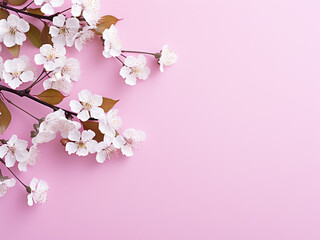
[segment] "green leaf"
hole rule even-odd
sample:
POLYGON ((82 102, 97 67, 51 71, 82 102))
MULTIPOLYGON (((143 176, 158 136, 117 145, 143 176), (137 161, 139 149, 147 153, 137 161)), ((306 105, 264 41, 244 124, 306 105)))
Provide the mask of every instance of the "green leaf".
POLYGON ((114 107, 114 105, 120 100, 115 100, 108 98, 103 98, 103 102, 101 106, 100 107, 106 112, 107 112, 114 107))
POLYGON ((20 50, 20 45, 15 45, 12 47, 8 48, 9 52, 16 58, 19 56, 20 50))
POLYGON ((94 138, 94 140, 98 141, 99 142, 103 141, 104 137, 104 136, 99 129, 99 123, 95 121, 85 121, 87 122, 82 122, 82 123, 84 130, 92 130, 96 134, 94 138))
POLYGON ((44 14, 45 13, 41 12, 41 8, 27 8, 27 12, 34 14, 43 16, 44 14))
POLYGON ((56 105, 60 103, 60 102, 66 97, 59 92, 59 91, 52 89, 48 89, 38 95, 36 95, 39 99, 52 105, 56 105))
POLYGON ((51 35, 49 33, 49 27, 47 23, 45 22, 44 21, 44 26, 41 32, 41 36, 40 36, 42 44, 48 44, 53 45, 51 38, 51 35))
POLYGON ((27 0, 7 0, 7 3, 10 5, 17 6, 24 5, 22 4, 26 3, 27 0))
POLYGON ((35 26, 32 24, 28 24, 30 25, 30 29, 27 33, 27 35, 29 39, 33 44, 35 46, 38 48, 40 48, 42 45, 41 37, 41 33, 39 29, 35 26))
POLYGON ((3 19, 8 19, 6 18, 10 15, 8 11, 2 8, 0 8, 0 20, 3 19))
POLYGON ((0 98, 0 134, 3 134, 8 127, 11 121, 11 114, 10 112, 2 100, 0 98))
POLYGON ((116 17, 110 15, 106 15, 102 17, 101 17, 96 26, 97 26, 97 28, 93 30, 96 35, 102 35, 102 34, 105 29, 109 29, 113 23, 114 25, 121 19, 117 19, 116 17))

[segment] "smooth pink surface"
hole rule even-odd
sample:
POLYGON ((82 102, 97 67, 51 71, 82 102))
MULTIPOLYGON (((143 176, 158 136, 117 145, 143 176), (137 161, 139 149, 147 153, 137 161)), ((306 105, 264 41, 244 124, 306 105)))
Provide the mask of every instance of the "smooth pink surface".
MULTIPOLYGON (((19 174, 23 180, 29 182, 33 176, 47 180, 50 186, 47 204, 27 207, 26 194, 19 185, 10 190, 5 197, 0 199, 0 226, 1 238, 13 240, 24 239, 42 240, 71 239, 152 240, 320 240, 320 167, 319 156, 320 134, 320 13, 320 2, 313 0, 228 0, 176 1, 119 0, 115 1, 103 1, 103 13, 125 18, 117 25, 126 49, 157 51, 166 42, 176 49, 179 56, 178 63, 161 74, 156 64, 148 57, 152 73, 148 81, 140 81, 136 87, 126 86, 118 74, 120 65, 116 60, 105 60, 101 54, 102 48, 97 40, 88 44, 81 54, 69 49, 69 56, 80 58, 82 66, 82 79, 74 87, 71 96, 63 105, 67 106, 68 100, 74 98, 81 89, 86 88, 104 96, 122 99, 117 106, 124 121, 123 129, 133 127, 147 132, 147 140, 131 159, 122 158, 113 160, 101 165, 95 162, 94 157, 83 158, 68 156, 58 141, 41 146, 42 160, 26 174, 19 174)), ((8 137, 15 132, 22 138, 27 138, 34 121, 15 109, 14 123, 4 136, 8 137)), ((25 100, 9 96, 33 110, 37 105, 25 100)), ((40 108, 37 114, 44 115, 49 110, 40 108)))

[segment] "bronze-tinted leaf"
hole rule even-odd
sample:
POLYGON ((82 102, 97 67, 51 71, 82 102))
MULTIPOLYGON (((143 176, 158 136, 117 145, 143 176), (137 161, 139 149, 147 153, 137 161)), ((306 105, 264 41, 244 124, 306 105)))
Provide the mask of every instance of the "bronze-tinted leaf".
POLYGON ((59 92, 59 91, 52 89, 48 89, 38 95, 36 95, 39 99, 50 104, 55 105, 59 104, 59 103, 66 97, 59 92))
POLYGON ((43 11, 42 13, 40 9, 42 8, 27 8, 27 12, 34 14, 40 15, 43 16, 44 15, 43 11))
POLYGON ((114 25, 121 19, 117 19, 116 17, 110 15, 106 15, 102 17, 101 17, 99 21, 98 20, 97 28, 93 30, 97 35, 102 35, 102 34, 105 29, 109 29, 113 23, 114 25))
POLYGON ((16 58, 19 56, 20 50, 20 45, 15 45, 12 47, 8 48, 9 52, 16 58))
POLYGON ((95 121, 85 121, 87 122, 82 122, 83 128, 86 130, 92 130, 96 134, 94 138, 94 140, 98 141, 99 142, 103 141, 104 136, 99 129, 99 123, 95 121))
POLYGON ((8 15, 9 17, 9 12, 7 10, 0 8, 0 19, 7 19, 8 15))
POLYGON ((0 134, 3 134, 8 127, 11 121, 11 114, 10 112, 2 100, 0 98, 0 134))
POLYGON ((33 44, 35 46, 38 48, 40 48, 42 45, 41 37, 41 33, 39 29, 35 26, 32 24, 28 24, 30 25, 30 29, 27 33, 27 35, 29 39, 33 44))
POLYGON ((44 21, 44 26, 41 32, 41 40, 42 44, 48 44, 53 45, 51 38, 51 35, 49 33, 49 27, 47 23, 45 22, 44 21))
POLYGON ((120 100, 115 100, 108 98, 103 98, 103 102, 101 106, 100 107, 106 112, 108 112, 111 108, 112 110, 113 106, 120 100))
POLYGON ((27 0, 7 0, 7 3, 11 5, 18 6, 23 4, 26 3, 27 0))

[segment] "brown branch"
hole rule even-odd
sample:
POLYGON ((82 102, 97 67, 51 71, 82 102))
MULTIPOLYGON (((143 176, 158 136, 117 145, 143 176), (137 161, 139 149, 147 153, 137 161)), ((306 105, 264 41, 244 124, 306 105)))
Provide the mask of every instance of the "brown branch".
MULTIPOLYGON (((12 89, 2 85, 0 85, 0 92, 3 91, 9 92, 19 96, 28 98, 45 106, 50 108, 55 111, 59 110, 60 109, 64 111, 66 115, 67 118, 74 116, 77 116, 77 113, 70 111, 67 110, 60 107, 55 106, 39 99, 29 94, 27 90, 18 90, 12 89)), ((98 119, 92 118, 88 119, 91 120, 96 120, 98 119)))
POLYGON ((19 14, 19 13, 36 18, 41 19, 52 21, 53 21, 53 18, 66 11, 70 10, 71 9, 66 9, 66 10, 62 12, 58 12, 52 15, 48 16, 40 15, 32 13, 27 12, 25 9, 18 9, 7 5, 1 2, 0 3, 0 8, 3 8, 8 10, 13 11, 19 14))

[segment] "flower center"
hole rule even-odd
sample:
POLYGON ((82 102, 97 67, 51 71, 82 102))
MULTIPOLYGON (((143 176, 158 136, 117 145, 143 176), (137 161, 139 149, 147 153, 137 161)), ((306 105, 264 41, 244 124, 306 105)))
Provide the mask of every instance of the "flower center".
POLYGON ((15 34, 17 31, 17 27, 10 27, 9 32, 10 35, 15 35, 15 34))
POLYGON ((132 70, 133 73, 138 74, 139 74, 140 70, 138 67, 133 67, 132 70))
POLYGON ((13 72, 12 74, 15 78, 19 77, 20 73, 21 72, 15 71, 17 72, 13 72))
POLYGON ((90 110, 92 106, 90 103, 85 103, 83 106, 84 110, 90 110))
POLYGON ((64 35, 65 34, 67 33, 67 30, 65 26, 61 28, 60 27, 59 33, 64 35))
POLYGON ((84 142, 83 141, 79 141, 78 145, 80 149, 81 148, 86 148, 86 146, 84 142))
POLYGON ((10 147, 9 145, 8 149, 13 155, 15 152, 15 148, 14 147, 10 147))

